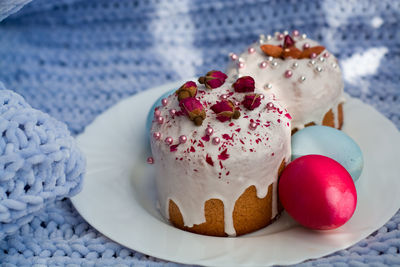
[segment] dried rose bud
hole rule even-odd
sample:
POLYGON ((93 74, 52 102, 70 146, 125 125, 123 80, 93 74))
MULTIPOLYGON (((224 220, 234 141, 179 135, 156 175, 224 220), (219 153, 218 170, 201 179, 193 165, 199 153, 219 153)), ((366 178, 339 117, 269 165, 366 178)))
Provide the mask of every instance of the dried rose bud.
POLYGON ((209 89, 214 89, 219 87, 224 84, 225 80, 227 79, 227 75, 220 71, 212 70, 214 71, 209 71, 206 75, 201 77, 198 79, 199 83, 203 84, 209 89))
POLYGON ((236 93, 237 92, 241 93, 250 92, 254 92, 255 87, 255 83, 253 78, 250 76, 244 76, 236 80, 236 82, 232 85, 236 93))
POLYGON ((197 86, 195 82, 191 81, 188 81, 182 85, 175 93, 177 94, 178 98, 179 102, 180 101, 183 99, 190 97, 195 97, 197 93, 197 86))
POLYGON ((240 116, 240 111, 236 110, 235 106, 231 101, 227 100, 222 100, 210 107, 217 115, 217 117, 216 117, 219 121, 224 122, 232 119, 238 119, 240 116))
POLYGON ((284 38, 284 43, 283 48, 289 48, 295 45, 295 41, 292 39, 290 35, 286 35, 284 38))
POLYGON ((261 99, 260 94, 249 94, 245 96, 243 101, 242 102, 242 103, 246 109, 253 110, 259 106, 260 106, 261 102, 261 99))
POLYGON ((182 112, 188 116, 190 120, 191 120, 198 126, 202 125, 203 120, 206 118, 206 114, 203 106, 199 100, 198 100, 194 97, 189 97, 183 99, 179 102, 182 112))

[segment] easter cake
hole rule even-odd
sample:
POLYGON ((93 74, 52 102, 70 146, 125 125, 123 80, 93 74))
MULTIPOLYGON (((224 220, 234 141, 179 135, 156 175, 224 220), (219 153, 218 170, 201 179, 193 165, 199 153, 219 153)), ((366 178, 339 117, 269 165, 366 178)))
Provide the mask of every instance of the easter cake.
POLYGON ((248 76, 253 76, 257 87, 275 95, 292 115, 292 127, 293 133, 309 125, 323 125, 341 129, 343 122, 343 112, 342 105, 344 101, 343 92, 344 86, 341 71, 336 58, 317 42, 308 38, 305 34, 301 34, 294 30, 291 34, 278 32, 273 36, 267 36, 261 35, 259 41, 250 45, 246 51, 240 55, 230 54, 231 61, 226 74, 237 77, 248 76))
POLYGON ((239 236, 259 229, 271 223, 279 214, 281 210, 279 203, 277 185, 279 174, 290 160, 291 154, 291 116, 274 98, 267 95, 265 91, 257 86, 252 77, 232 78, 219 71, 211 71, 199 79, 199 84, 192 81, 184 83, 178 90, 162 100, 162 105, 155 109, 151 129, 151 144, 152 156, 151 161, 154 165, 156 174, 156 184, 161 214, 178 228, 200 234, 216 236, 239 236))

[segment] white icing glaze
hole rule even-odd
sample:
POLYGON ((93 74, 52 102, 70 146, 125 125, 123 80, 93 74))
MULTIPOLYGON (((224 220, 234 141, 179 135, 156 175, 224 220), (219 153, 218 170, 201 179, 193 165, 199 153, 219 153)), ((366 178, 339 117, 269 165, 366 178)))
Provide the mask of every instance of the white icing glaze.
MULTIPOLYGON (((330 53, 325 50, 314 59, 315 64, 310 63, 311 59, 296 59, 288 58, 284 60, 279 58, 274 58, 273 61, 268 61, 268 56, 260 49, 260 41, 251 45, 255 52, 250 54, 247 50, 239 56, 237 60, 230 63, 227 71, 227 75, 240 77, 249 75, 253 77, 258 88, 264 88, 267 83, 271 84, 273 88, 266 90, 275 95, 278 100, 284 105, 292 116, 292 128, 302 129, 305 124, 312 122, 321 125, 325 114, 331 109, 335 115, 335 126, 338 127, 337 118, 337 108, 340 103, 344 102, 343 91, 344 86, 341 71, 336 58, 331 54, 327 57, 323 57, 324 53, 330 53), (285 78, 285 71, 291 70, 293 74, 290 78, 285 78), (260 69, 260 63, 264 61, 268 62, 267 67, 260 69), (238 67, 238 59, 245 64, 243 68, 238 67), (316 67, 321 67, 323 71, 317 72, 316 67), (306 78, 303 82, 299 80, 302 75, 306 78), (273 67, 271 62, 277 62, 277 66, 273 67), (296 67, 292 67, 295 62, 299 65, 296 67)), ((294 37, 296 47, 301 50, 306 42, 312 47, 320 44, 310 39, 304 39, 300 37, 294 37)), ((273 37, 272 39, 263 41, 261 44, 282 45, 283 41, 273 37)))
MULTIPOLYGON (((262 90, 255 89, 255 93, 262 93, 266 95, 259 107, 252 111, 247 110, 241 105, 241 115, 239 119, 225 122, 217 121, 215 113, 209 108, 218 101, 220 96, 233 91, 231 85, 234 80, 230 77, 222 87, 210 90, 201 85, 197 95, 205 108, 207 116, 202 125, 198 127, 184 115, 172 117, 169 113, 170 109, 180 110, 176 95, 168 96, 168 105, 158 108, 166 121, 162 124, 153 121, 151 132, 161 132, 162 136, 160 140, 150 139, 156 172, 156 180, 161 212, 167 219, 169 215, 168 207, 170 198, 175 202, 183 216, 185 226, 191 227, 205 222, 204 209, 205 202, 210 199, 220 199, 224 205, 225 233, 231 236, 236 235, 232 218, 235 202, 246 189, 252 185, 256 187, 258 198, 267 196, 269 184, 273 184, 273 219, 277 214, 277 178, 278 170, 282 161, 290 162, 290 135, 291 131, 290 120, 286 110, 262 90), (187 142, 178 146, 176 151, 170 152, 170 146, 163 141, 169 136, 173 138, 173 144, 177 144, 180 135, 187 135, 187 142), (209 142, 203 140, 207 126, 211 126, 214 131, 209 142), (261 122, 255 130, 250 130, 249 125, 252 120, 261 122), (225 149, 230 158, 219 161, 218 157, 225 149), (267 102, 272 102, 277 109, 273 110, 266 109, 267 102), (219 137, 221 141, 219 145, 212 144, 213 137, 219 137), (213 160, 213 166, 206 161, 207 154, 213 160)), ((242 101, 246 93, 235 93, 227 99, 234 101, 242 101)))

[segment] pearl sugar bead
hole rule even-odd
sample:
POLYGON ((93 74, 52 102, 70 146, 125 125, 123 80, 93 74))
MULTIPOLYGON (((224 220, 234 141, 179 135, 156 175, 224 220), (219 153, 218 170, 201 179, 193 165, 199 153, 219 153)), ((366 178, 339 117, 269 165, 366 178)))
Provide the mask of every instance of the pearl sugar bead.
POLYGON ((228 97, 228 95, 226 94, 222 94, 220 97, 221 100, 226 100, 228 97))
POLYGON ((159 140, 161 137, 161 133, 159 132, 155 132, 153 133, 153 137, 155 140, 159 140))
POLYGON ((181 135, 179 138, 179 143, 182 144, 186 143, 187 139, 188 138, 184 135, 181 135))
POLYGON ((230 53, 229 55, 231 60, 234 61, 238 59, 238 56, 234 53, 230 53))
POLYGON ((286 78, 290 78, 293 74, 294 73, 290 70, 286 70, 284 75, 285 75, 286 78))
POLYGON ((269 110, 274 109, 274 104, 272 102, 268 102, 266 105, 266 109, 269 110))
POLYGON ((214 145, 218 145, 220 142, 220 138, 219 137, 215 137, 212 139, 212 142, 214 145))
POLYGON ((214 131, 212 127, 207 127, 205 131, 205 134, 209 136, 213 134, 214 131))
POLYGON ((318 65, 315 69, 316 71, 320 73, 321 72, 323 71, 323 68, 319 66, 318 65))
POLYGON ((176 110, 175 109, 171 109, 169 112, 169 113, 173 118, 176 114, 176 110))
POLYGON ((259 67, 263 69, 267 67, 267 63, 268 62, 264 61, 260 63, 259 67))
POLYGON ((158 116, 156 119, 159 124, 163 124, 164 122, 164 118, 162 116, 158 116))
POLYGON ((255 130, 257 127, 257 123, 253 122, 252 121, 249 125, 249 127, 251 130, 255 130))
POLYGON ((165 139, 165 143, 169 145, 171 145, 173 142, 173 138, 172 137, 168 137, 165 139))

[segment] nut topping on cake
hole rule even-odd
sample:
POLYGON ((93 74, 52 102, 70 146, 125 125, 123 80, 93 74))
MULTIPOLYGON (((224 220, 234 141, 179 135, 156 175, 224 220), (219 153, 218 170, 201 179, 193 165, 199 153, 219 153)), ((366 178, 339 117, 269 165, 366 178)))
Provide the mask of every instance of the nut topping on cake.
POLYGON ((276 58, 280 58, 284 59, 288 58, 299 59, 310 58, 314 58, 320 54, 321 52, 325 50, 325 47, 319 46, 310 47, 308 43, 305 44, 302 51, 295 47, 295 42, 289 34, 284 37, 284 41, 283 45, 272 45, 266 44, 260 46, 261 50, 267 55, 276 58))

